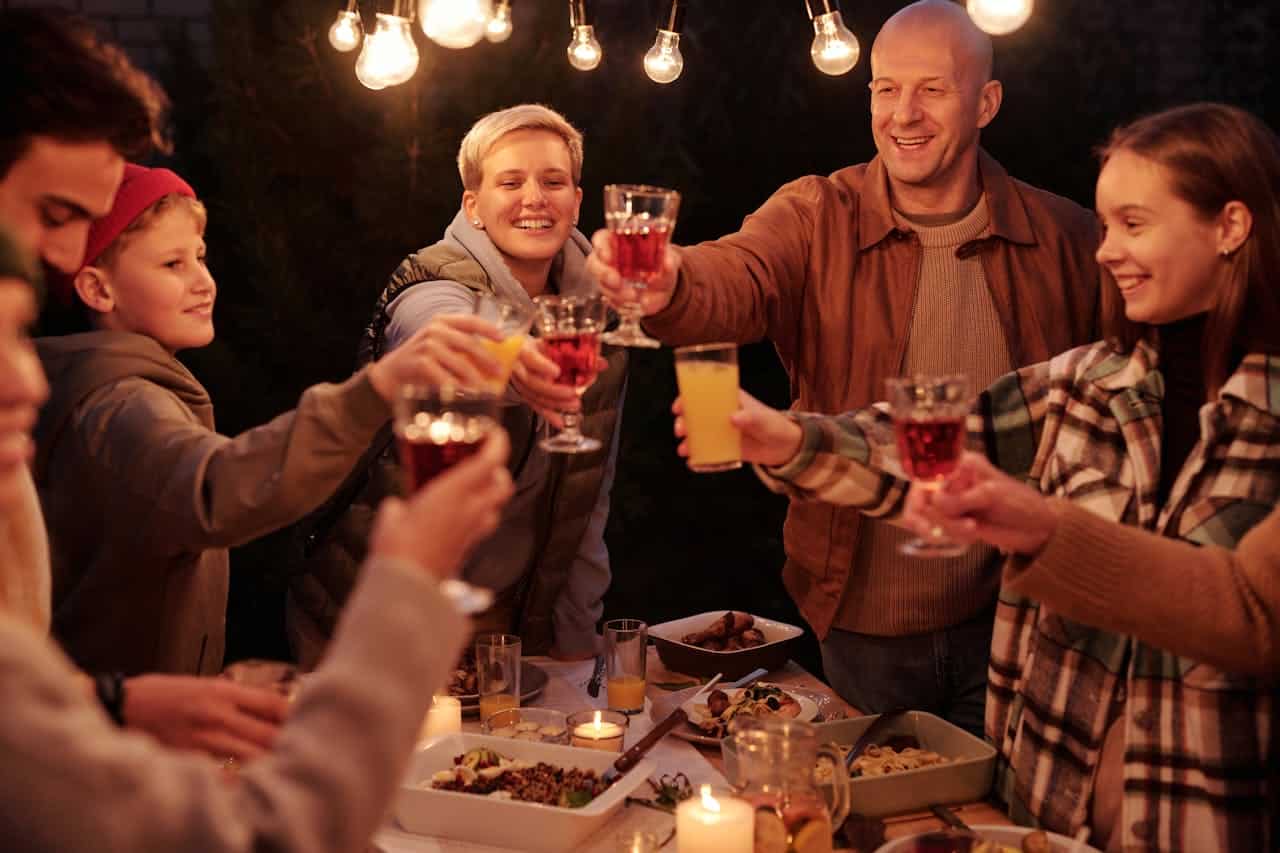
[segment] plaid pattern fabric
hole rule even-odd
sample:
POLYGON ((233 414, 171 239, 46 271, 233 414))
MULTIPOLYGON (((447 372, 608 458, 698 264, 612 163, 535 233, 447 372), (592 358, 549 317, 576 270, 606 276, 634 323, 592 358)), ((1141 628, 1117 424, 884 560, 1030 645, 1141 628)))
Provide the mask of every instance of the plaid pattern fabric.
MULTIPOLYGON (((1107 727, 1118 719, 1124 734, 1124 791, 1119 830, 1124 850, 1248 851, 1273 849, 1269 812, 1275 806, 1276 684, 1229 673, 1059 616, 1046 605, 1002 593, 992 644, 986 729, 1003 760, 996 787, 1015 818, 1072 835, 1088 820, 1093 779, 1107 727)), ((1119 355, 1100 342, 1009 374, 982 394, 969 421, 970 446, 984 451, 1002 469, 1110 519, 1201 544, 1231 547, 1275 506, 1280 492, 1280 358, 1248 355, 1214 400, 1200 409, 1201 439, 1184 464, 1165 506, 1157 506, 1163 385, 1154 349, 1140 343, 1131 354, 1119 355)), ((785 467, 759 471, 768 486, 794 496, 857 506, 873 516, 898 512, 906 491, 886 409, 874 408, 833 418, 800 416, 805 433, 801 453, 785 467)))

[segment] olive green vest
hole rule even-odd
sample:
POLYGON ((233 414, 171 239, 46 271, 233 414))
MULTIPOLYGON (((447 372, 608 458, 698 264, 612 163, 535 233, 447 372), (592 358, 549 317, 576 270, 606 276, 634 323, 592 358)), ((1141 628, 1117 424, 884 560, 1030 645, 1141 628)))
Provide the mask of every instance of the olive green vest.
MULTIPOLYGON (((610 353, 609 366, 583 396, 582 432, 603 441, 605 448, 593 454, 551 454, 550 475, 542 490, 546 496, 536 528, 540 537, 531 568, 509 596, 518 615, 516 624, 527 654, 546 654, 553 642, 552 609, 567 583, 568 575, 599 497, 607 458, 619 414, 627 363, 625 349, 610 353)), ((299 610, 325 635, 331 635, 342 604, 350 593, 365 552, 375 508, 382 497, 400 492, 401 476, 389 426, 384 429, 343 486, 302 525, 304 560, 303 573, 291 579, 290 593, 299 610)), ((375 304, 374 315, 358 346, 359 366, 383 356, 389 305, 409 287, 429 281, 452 280, 476 292, 492 292, 493 286, 482 266, 463 250, 438 242, 403 260, 375 304)), ((528 406, 507 406, 502 419, 512 444, 509 466, 515 480, 537 445, 537 418, 528 406)))

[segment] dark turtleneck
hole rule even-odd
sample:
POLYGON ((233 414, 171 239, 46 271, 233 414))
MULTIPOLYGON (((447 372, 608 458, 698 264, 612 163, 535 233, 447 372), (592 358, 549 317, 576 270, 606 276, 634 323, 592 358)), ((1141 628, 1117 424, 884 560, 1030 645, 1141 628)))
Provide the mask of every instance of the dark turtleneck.
POLYGON ((1202 313, 1159 327, 1159 368, 1165 384, 1165 393, 1162 406, 1163 424, 1158 504, 1163 507, 1188 456, 1200 437, 1198 410, 1206 403, 1202 342, 1207 314, 1202 313))

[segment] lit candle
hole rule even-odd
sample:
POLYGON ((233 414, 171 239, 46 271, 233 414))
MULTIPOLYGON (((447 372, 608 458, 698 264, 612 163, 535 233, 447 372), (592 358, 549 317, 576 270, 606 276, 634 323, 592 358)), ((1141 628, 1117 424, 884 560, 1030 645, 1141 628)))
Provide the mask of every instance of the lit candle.
POLYGON ((625 730, 620 724, 602 719, 602 711, 596 710, 592 722, 584 722, 573 727, 571 742, 573 746, 596 749, 606 751, 621 752, 625 730))
POLYGON ((462 720, 460 700, 456 697, 441 695, 435 695, 431 707, 428 709, 421 732, 420 739, 425 739, 446 734, 461 732, 462 720))
POLYGON ((678 805, 676 813, 676 837, 678 853, 754 853, 754 813, 748 802, 732 797, 713 798, 710 784, 701 786, 701 797, 688 799, 678 805))

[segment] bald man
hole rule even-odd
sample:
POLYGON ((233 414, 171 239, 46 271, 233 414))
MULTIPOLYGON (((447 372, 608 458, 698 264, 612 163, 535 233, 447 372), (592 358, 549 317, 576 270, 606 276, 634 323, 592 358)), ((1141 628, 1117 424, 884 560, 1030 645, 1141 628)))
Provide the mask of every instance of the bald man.
MULTIPOLYGON (((871 49, 871 119, 877 157, 824 177, 808 176, 783 186, 730 236, 691 247, 670 247, 662 278, 640 296, 647 331, 673 346, 718 340, 772 340, 791 380, 795 409, 824 413, 848 411, 884 398, 884 379, 903 374, 966 373, 977 390, 1013 369, 1094 339, 1099 275, 1093 256, 1097 241, 1093 216, 1072 202, 1013 179, 979 145, 980 131, 996 117, 1002 102, 1002 85, 992 78, 992 46, 959 4, 926 0, 905 7, 887 21, 871 49)), ((826 678, 848 702, 869 713, 903 706, 931 711, 981 735, 990 636, 999 574, 992 550, 975 546, 958 558, 908 558, 898 550, 908 533, 839 507, 793 501, 785 527, 785 584, 821 641, 826 678)), ((612 264, 607 234, 600 231, 589 264, 611 299, 632 300, 612 264)))

